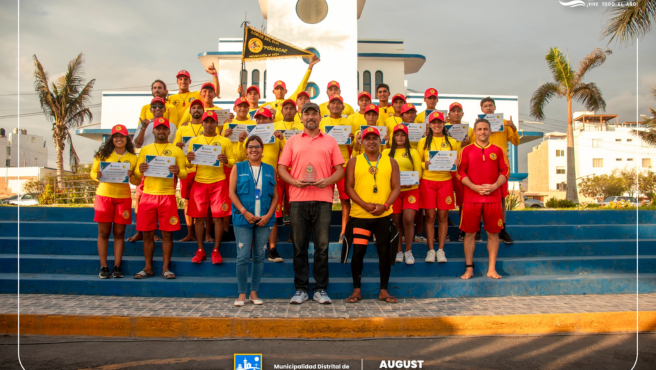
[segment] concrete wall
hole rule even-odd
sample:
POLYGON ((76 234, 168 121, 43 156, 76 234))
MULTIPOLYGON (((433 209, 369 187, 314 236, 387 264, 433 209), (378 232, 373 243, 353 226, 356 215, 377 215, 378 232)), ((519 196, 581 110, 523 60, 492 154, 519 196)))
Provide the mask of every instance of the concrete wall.
MULTIPOLYGON (((10 167, 33 167, 31 166, 39 167, 47 165, 48 155, 48 150, 45 144, 43 136, 20 133, 12 133, 8 135, 8 140, 11 145, 10 153, 10 167)), ((0 166, 6 166, 6 161, 4 162, 0 162, 0 166)))
POLYGON ((8 155, 11 151, 11 148, 7 137, 1 137, 0 140, 0 167, 10 166, 10 163, 7 163, 8 155), (8 150, 9 148, 9 152, 8 154, 8 150))
POLYGON ((25 182, 32 180, 44 180, 48 175, 52 176, 56 176, 56 169, 40 167, 12 167, 6 168, 0 168, 0 197, 4 198, 9 196, 18 194, 19 192, 23 192, 23 186, 25 182))

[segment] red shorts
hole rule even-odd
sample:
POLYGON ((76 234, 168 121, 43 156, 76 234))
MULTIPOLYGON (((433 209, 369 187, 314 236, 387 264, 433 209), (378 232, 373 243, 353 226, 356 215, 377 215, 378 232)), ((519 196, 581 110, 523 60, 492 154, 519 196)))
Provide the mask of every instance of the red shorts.
POLYGON ((500 202, 498 203, 464 203, 460 224, 460 229, 466 233, 474 233, 480 231, 480 225, 481 215, 483 216, 484 228, 487 232, 494 233, 499 233, 503 228, 502 208, 500 202))
POLYGON ((191 189, 194 184, 194 180, 195 178, 196 172, 189 172, 184 180, 180 180, 180 192, 181 198, 186 199, 188 200, 190 197, 190 193, 191 189))
POLYGON ((455 172, 452 172, 452 183, 455 194, 456 202, 457 207, 462 207, 464 198, 464 186, 461 181, 457 179, 456 174, 455 172))
POLYGON ((277 183, 277 187, 278 193, 279 199, 278 197, 278 202, 275 213, 275 217, 278 218, 283 217, 283 201, 284 185, 281 185, 285 182, 278 178, 277 183))
POLYGON ((500 188, 501 194, 501 198, 505 198, 507 197, 509 193, 508 188, 508 181, 506 181, 500 188))
POLYGON ((455 209, 455 206, 453 198, 453 189, 452 180, 436 181, 421 179, 419 189, 420 193, 419 202, 419 208, 426 209, 430 209, 451 210, 455 209))
POLYGON ((231 215, 231 202, 229 195, 228 181, 224 179, 215 183, 207 184, 196 182, 192 188, 189 201, 187 215, 195 218, 207 217, 207 213, 208 207, 211 207, 212 217, 225 217, 231 215))
POLYGON ((417 211, 419 210, 419 189, 412 189, 414 190, 401 191, 399 195, 393 204, 393 214, 397 214, 402 213, 403 210, 407 209, 411 209, 417 211))
POLYGON ((350 198, 345 192, 345 178, 341 178, 336 184, 338 191, 340 200, 350 200, 350 198))
POLYGON ((94 221, 102 223, 113 223, 125 225, 130 225, 132 221, 131 214, 131 208, 132 202, 131 198, 114 198, 102 196, 96 194, 94 204, 94 221))
POLYGON ((144 184, 145 175, 144 177, 143 175, 140 183, 136 188, 136 196, 139 197, 143 194, 144 184))
POLYGON ((139 211, 137 215, 137 231, 153 231, 157 229, 159 223, 159 230, 169 232, 180 230, 180 221, 178 215, 178 209, 175 195, 153 195, 144 193, 141 198, 139 205, 139 211))

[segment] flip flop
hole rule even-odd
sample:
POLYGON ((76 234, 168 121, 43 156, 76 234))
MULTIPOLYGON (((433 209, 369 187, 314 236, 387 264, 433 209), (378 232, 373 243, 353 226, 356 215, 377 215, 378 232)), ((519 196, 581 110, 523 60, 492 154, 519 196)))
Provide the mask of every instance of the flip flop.
POLYGON ((361 301, 362 299, 362 297, 360 296, 350 296, 346 298, 346 302, 349 303, 357 303, 361 301))
POLYGON ((166 271, 162 273, 162 277, 164 277, 166 279, 175 279, 176 277, 176 275, 171 271, 166 271))
POLYGON ((387 303, 394 304, 398 303, 398 298, 394 296, 386 296, 388 297, 380 298, 381 297, 377 298, 381 301, 385 301, 387 303))
POLYGON ((156 274, 152 273, 150 274, 142 270, 134 275, 134 279, 143 279, 151 277, 152 277, 156 274))

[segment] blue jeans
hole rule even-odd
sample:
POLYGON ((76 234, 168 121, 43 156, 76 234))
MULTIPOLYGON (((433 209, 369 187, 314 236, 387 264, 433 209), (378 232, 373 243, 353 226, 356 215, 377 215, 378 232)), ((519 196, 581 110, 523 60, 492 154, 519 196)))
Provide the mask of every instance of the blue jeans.
POLYGON ((251 244, 253 245, 252 249, 253 253, 253 265, 251 275, 251 291, 258 291, 261 278, 263 274, 264 262, 265 255, 267 248, 268 240, 272 227, 262 227, 254 225, 253 227, 234 227, 236 241, 237 255, 236 272, 238 283, 238 294, 247 294, 248 274, 248 265, 250 260, 251 244))
POLYGON ((294 256, 293 265, 295 276, 294 281, 296 290, 308 292, 309 288, 309 271, 308 250, 311 233, 314 245, 314 255, 313 276, 316 282, 312 291, 326 290, 329 282, 328 257, 329 238, 332 209, 332 204, 328 202, 314 201, 290 202, 290 219, 292 239, 294 248, 294 256))

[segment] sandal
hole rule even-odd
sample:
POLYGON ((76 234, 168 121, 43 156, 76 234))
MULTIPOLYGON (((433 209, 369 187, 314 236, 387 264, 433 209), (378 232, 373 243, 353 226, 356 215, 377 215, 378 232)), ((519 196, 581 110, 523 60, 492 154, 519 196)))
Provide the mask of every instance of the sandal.
POLYGON ((176 277, 176 275, 171 271, 166 271, 162 273, 162 277, 164 277, 166 279, 175 279, 176 277))
POLYGON ((134 279, 143 279, 147 278, 152 277, 156 274, 152 273, 148 273, 143 270, 134 275, 134 279))
POLYGON ((346 302, 349 303, 357 303, 362 300, 362 297, 360 296, 350 296, 346 298, 346 302))
POLYGON ((387 303, 391 303, 393 304, 398 303, 398 298, 394 296, 388 296, 383 298, 379 297, 380 302, 381 301, 385 301, 387 303))

